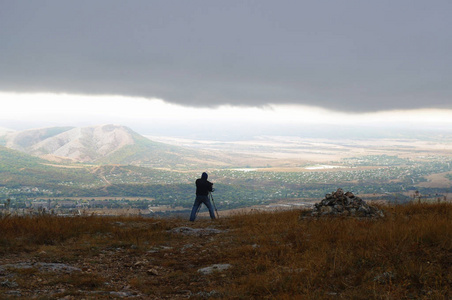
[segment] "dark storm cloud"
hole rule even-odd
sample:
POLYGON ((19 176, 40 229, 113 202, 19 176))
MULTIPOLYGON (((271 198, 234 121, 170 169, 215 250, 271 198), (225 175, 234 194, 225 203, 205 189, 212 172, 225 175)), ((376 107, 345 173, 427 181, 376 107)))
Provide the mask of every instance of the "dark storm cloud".
POLYGON ((2 0, 0 6, 0 90, 28 92, 59 92, 93 94, 114 94, 162 98, 167 101, 194 106, 229 104, 238 105, 262 105, 274 103, 298 103, 342 110, 365 111, 429 107, 452 108, 452 68, 451 1, 417 1, 413 0, 387 1, 198 1, 144 1, 101 0, 91 1, 30 1, 2 0))

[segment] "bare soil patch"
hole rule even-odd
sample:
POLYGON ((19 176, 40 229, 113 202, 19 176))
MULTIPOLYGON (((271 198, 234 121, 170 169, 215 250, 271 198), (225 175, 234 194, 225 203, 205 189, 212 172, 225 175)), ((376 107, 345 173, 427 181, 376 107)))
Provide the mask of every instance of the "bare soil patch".
POLYGON ((451 188, 451 192, 452 190, 452 181, 445 176, 449 174, 452 174, 452 172, 447 172, 443 173, 433 174, 426 177, 427 181, 428 182, 423 182, 418 184, 418 186, 422 187, 433 188, 451 188))

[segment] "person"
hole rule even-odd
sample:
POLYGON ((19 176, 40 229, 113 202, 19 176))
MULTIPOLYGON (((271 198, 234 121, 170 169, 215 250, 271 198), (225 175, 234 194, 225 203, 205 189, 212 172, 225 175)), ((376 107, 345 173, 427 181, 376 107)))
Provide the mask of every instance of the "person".
POLYGON ((211 219, 215 219, 214 209, 211 202, 209 198, 209 193, 213 191, 213 183, 207 180, 208 176, 207 172, 203 172, 200 179, 199 177, 195 182, 196 186, 196 196, 195 200, 190 216, 190 221, 194 221, 196 217, 199 207, 203 203, 207 206, 211 219))

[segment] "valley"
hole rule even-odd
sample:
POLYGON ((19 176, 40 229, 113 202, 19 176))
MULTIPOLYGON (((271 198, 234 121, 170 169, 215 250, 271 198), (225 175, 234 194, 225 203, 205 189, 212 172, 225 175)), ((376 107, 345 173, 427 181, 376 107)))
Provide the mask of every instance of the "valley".
POLYGON ((4 142, 0 149, 0 200, 3 204, 0 209, 6 209, 5 199, 11 199, 8 209, 32 212, 38 208, 69 213, 95 212, 101 214, 111 214, 112 208, 129 213, 148 215, 186 215, 191 208, 194 196, 194 181, 203 171, 207 171, 216 189, 214 196, 219 209, 224 212, 239 209, 259 209, 263 210, 302 206, 318 201, 326 194, 340 187, 366 197, 367 201, 380 200, 401 203, 421 198, 425 201, 452 200, 452 136, 432 135, 427 137, 363 139, 345 139, 305 138, 290 136, 260 136, 249 140, 227 141, 198 140, 169 137, 142 136, 128 128, 117 125, 103 125, 89 128, 54 128, 5 133, 1 138, 4 142))

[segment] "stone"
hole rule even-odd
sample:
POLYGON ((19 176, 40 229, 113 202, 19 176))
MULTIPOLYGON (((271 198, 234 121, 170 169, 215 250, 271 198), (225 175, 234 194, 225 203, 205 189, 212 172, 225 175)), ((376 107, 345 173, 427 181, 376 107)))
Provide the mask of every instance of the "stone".
POLYGON ((342 212, 344 209, 342 205, 338 204, 337 203, 334 207, 334 209, 338 212, 342 212))
POLYGON ((202 291, 195 294, 193 295, 199 297, 200 297, 204 299, 209 299, 215 297, 219 297, 220 295, 217 291, 213 290, 209 292, 206 292, 202 291))
POLYGON ((18 287, 18 284, 14 281, 9 281, 8 279, 4 280, 6 281, 0 282, 0 286, 10 288, 14 288, 18 287))
POLYGON ((369 212, 369 208, 363 205, 359 207, 357 211, 360 212, 368 213, 369 212))
POLYGON ((343 196, 344 194, 343 190, 340 188, 336 189, 338 190, 333 194, 333 197, 338 198, 343 196))
POLYGON ((125 298, 134 296, 134 294, 130 292, 126 292, 122 291, 119 292, 113 291, 109 293, 111 294, 110 295, 114 296, 115 297, 121 298, 125 298))
POLYGON ((79 272, 83 271, 79 268, 71 266, 66 264, 60 263, 50 263, 38 262, 34 263, 24 262, 25 263, 8 264, 4 265, 0 265, 0 272, 5 270, 9 268, 14 269, 27 269, 36 268, 41 272, 53 272, 66 273, 79 272))
POLYGON ((154 268, 150 268, 152 269, 147 270, 147 273, 148 275, 159 276, 159 272, 154 268))
POLYGON ((21 297, 22 295, 20 291, 14 290, 10 290, 12 291, 5 291, 4 294, 7 295, 11 295, 15 297, 21 297))
POLYGON ((228 269, 232 266, 229 264, 214 264, 214 265, 207 267, 199 269, 198 270, 197 272, 206 275, 212 274, 214 272, 220 272, 228 269))
POLYGON ((179 227, 169 230, 169 231, 173 233, 185 235, 194 235, 203 236, 217 234, 224 232, 224 231, 218 229, 212 228, 199 228, 183 227, 179 227))
POLYGON ((195 246, 192 244, 187 244, 183 246, 180 251, 181 253, 185 253, 186 250, 195 246))
POLYGON ((344 193, 344 192, 341 188, 337 188, 336 192, 326 194, 324 199, 314 205, 311 216, 328 215, 346 216, 367 217, 384 217, 384 213, 378 208, 372 207, 367 204, 363 200, 352 193, 348 191, 344 193))
POLYGON ((145 261, 139 261, 135 263, 134 266, 137 267, 146 265, 148 263, 145 261))
POLYGON ((327 214, 332 212, 333 210, 334 209, 330 206, 323 206, 322 208, 321 206, 320 212, 323 214, 327 214))

